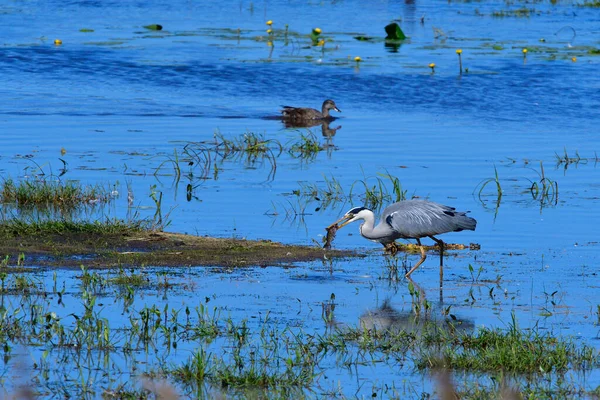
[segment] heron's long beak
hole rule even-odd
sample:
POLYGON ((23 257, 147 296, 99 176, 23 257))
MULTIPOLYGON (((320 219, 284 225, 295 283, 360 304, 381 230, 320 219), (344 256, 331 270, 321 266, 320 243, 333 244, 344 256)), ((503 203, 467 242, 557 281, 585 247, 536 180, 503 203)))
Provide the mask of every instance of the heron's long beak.
POLYGON ((327 227, 327 229, 328 229, 336 225, 341 222, 343 222, 342 224, 338 226, 338 230, 339 229, 351 222, 353 216, 349 215, 344 215, 344 216, 327 227))

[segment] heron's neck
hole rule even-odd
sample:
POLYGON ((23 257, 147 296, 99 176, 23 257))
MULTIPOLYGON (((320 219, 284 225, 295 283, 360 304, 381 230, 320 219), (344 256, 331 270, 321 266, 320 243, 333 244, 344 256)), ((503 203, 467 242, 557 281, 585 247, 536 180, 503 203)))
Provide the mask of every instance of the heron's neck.
POLYGON ((325 106, 323 106, 322 109, 322 114, 324 118, 328 118, 330 116, 329 113, 329 109, 325 106))
POLYGON ((377 241, 378 236, 375 228, 374 229, 375 216, 372 212, 364 218, 364 222, 360 226, 360 234, 367 239, 377 241))

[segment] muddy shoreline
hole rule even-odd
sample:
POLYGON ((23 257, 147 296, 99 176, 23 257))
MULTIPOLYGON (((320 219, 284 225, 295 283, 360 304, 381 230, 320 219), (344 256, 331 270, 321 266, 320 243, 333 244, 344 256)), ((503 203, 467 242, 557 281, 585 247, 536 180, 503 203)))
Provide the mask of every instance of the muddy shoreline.
POLYGON ((326 250, 316 246, 287 245, 267 240, 248 240, 232 238, 217 238, 165 232, 140 231, 115 234, 64 232, 56 234, 26 235, 2 235, 0 246, 0 253, 10 257, 9 265, 14 265, 19 257, 24 258, 19 267, 31 265, 44 266, 71 267, 112 268, 122 266, 132 267, 145 265, 160 266, 215 266, 228 267, 271 266, 284 265, 327 258, 332 259, 337 258, 360 257, 359 253, 347 250, 326 250))

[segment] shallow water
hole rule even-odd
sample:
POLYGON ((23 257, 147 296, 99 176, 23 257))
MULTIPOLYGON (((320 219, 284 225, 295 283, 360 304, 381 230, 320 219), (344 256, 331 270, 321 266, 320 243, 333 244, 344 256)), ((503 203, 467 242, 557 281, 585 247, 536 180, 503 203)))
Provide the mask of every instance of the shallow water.
MULTIPOLYGON (((506 326, 513 310, 522 326, 540 326, 560 334, 573 335, 597 346, 596 322, 598 257, 597 226, 600 221, 598 170, 599 57, 588 54, 589 48, 599 48, 597 9, 568 4, 483 2, 454 3, 377 1, 364 14, 362 2, 265 1, 222 4, 210 2, 13 2, 0 7, 5 33, 0 51, 1 132, 0 167, 3 177, 23 178, 40 172, 55 173, 67 162, 65 178, 113 186, 121 194, 102 215, 124 217, 135 212, 150 218, 156 210, 149 196, 152 185, 163 192, 162 214, 171 210, 167 230, 223 237, 264 238, 288 243, 311 244, 325 233, 323 229, 353 205, 363 204, 360 197, 326 206, 291 195, 301 182, 324 184, 324 179, 336 178, 347 193, 356 181, 367 178, 371 185, 379 172, 397 176, 408 196, 426 197, 468 211, 478 220, 477 231, 445 235, 446 241, 481 244, 480 251, 449 252, 444 287, 444 302, 477 326, 506 326), (169 163, 190 142, 213 141, 216 130, 230 139, 251 131, 286 144, 295 142, 306 129, 286 129, 275 117, 282 104, 318 107, 325 98, 333 98, 343 111, 332 125, 343 127, 328 142, 334 146, 310 159, 297 159, 284 152, 275 162, 237 157, 219 161, 204 180, 197 164, 188 178, 185 162, 178 182, 169 163), (527 188, 539 178, 541 160, 546 177, 558 182, 559 196, 548 204, 532 197, 527 188), (489 288, 473 283, 467 265, 482 266, 487 280, 501 274, 501 307, 486 295, 489 288), (383 45, 383 26, 396 17, 410 39, 394 52, 383 45), (479 197, 479 183, 494 176, 496 167, 504 192, 499 205, 492 184, 479 197), (537 10, 528 17, 492 17, 493 12, 524 7, 537 10), (310 44, 307 34, 318 25, 327 41, 324 52, 310 44), (549 306, 546 294, 557 291, 562 309, 540 316, 549 306), (584 157, 578 164, 557 165, 556 154, 584 157), (268 47, 265 20, 273 19, 276 37, 268 47), (475 303, 465 302, 472 287, 481 293, 475 303), (159 22, 165 29, 157 33, 142 26, 159 22), (371 43, 352 39, 357 34, 379 38, 371 43), (128 185, 136 197, 132 208, 127 205, 128 185), (462 48, 463 74, 458 71, 457 49, 462 48), (186 200, 186 184, 194 185, 192 200, 186 200), (289 23, 290 37, 286 46, 282 30, 289 23), (53 44, 55 37, 64 41, 60 47, 53 44), (364 59, 358 66, 353 60, 356 55, 364 59), (435 62, 435 74, 427 65, 435 62)), ((390 282, 379 246, 361 238, 355 225, 338 232, 334 247, 364 249, 369 258, 336 263, 332 274, 313 265, 301 266, 301 272, 271 268, 230 273, 188 271, 197 283, 192 295, 184 291, 176 296, 177 304, 215 294, 215 304, 240 319, 270 310, 283 323, 300 319, 306 329, 321 329, 320 304, 336 293, 336 317, 344 324, 356 324, 359 316, 388 298, 398 310, 410 310, 406 281, 390 282), (320 311, 291 317, 299 303, 298 298, 320 311), (238 306, 240 296, 251 299, 238 306)), ((437 257, 432 255, 413 277, 432 298, 438 300, 437 257)), ((77 288, 70 273, 59 274, 76 297, 77 288)), ((354 395, 353 379, 340 375, 352 387, 345 395, 354 395)), ((589 389, 600 383, 592 376, 585 382, 589 389)), ((364 372, 367 381, 381 372, 364 372)), ((413 384, 421 379, 405 371, 413 384)), ((320 128, 311 130, 324 143, 320 128)))

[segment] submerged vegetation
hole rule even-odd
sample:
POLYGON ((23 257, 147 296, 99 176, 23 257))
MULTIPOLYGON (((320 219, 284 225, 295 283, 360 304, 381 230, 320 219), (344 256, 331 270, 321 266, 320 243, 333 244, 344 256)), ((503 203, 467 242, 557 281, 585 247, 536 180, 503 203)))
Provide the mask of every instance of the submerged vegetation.
MULTIPOLYGON (((526 162, 527 169, 534 171, 537 176, 535 179, 525 178, 528 183, 524 186, 517 183, 522 179, 511 178, 510 180, 519 193, 530 193, 531 199, 538 203, 541 209, 548 206, 554 206, 558 204, 559 196, 559 190, 557 181, 546 176, 545 170, 542 161, 540 161, 540 170, 528 166, 529 162, 526 162)), ((494 166, 494 177, 482 180, 477 186, 474 191, 481 202, 485 205, 485 198, 495 198, 495 209, 497 211, 506 192, 502 185, 503 185, 496 166, 494 166), (487 186, 492 186, 494 190, 485 190, 487 186)), ((569 163, 569 158, 566 154, 564 160, 557 156, 559 161, 558 166, 562 163, 569 163)))
MULTIPOLYGON (((281 206, 287 218, 292 218, 303 215, 310 203, 317 202, 316 211, 325 210, 338 204, 348 202, 352 204, 356 201, 360 202, 367 207, 376 210, 390 203, 407 199, 407 191, 402 188, 399 178, 386 172, 354 181, 346 192, 337 178, 324 176, 322 185, 306 182, 299 182, 300 187, 291 193, 297 200, 296 206, 290 202, 281 206)), ((268 215, 278 215, 277 207, 273 204, 273 209, 268 215)))
MULTIPOLYGON (((410 370, 412 366, 434 374, 441 370, 451 374, 463 370, 484 375, 490 379, 479 378, 477 386, 479 393, 500 391, 492 382, 509 378, 514 390, 533 395, 560 393, 570 386, 567 370, 582 371, 598 368, 600 360, 598 352, 589 346, 533 329, 520 329, 514 320, 505 330, 484 328, 475 329, 470 322, 454 317, 435 318, 430 306, 420 314, 399 312, 386 302, 378 309, 365 313, 356 326, 332 326, 324 332, 277 321, 268 312, 258 320, 234 319, 223 314, 221 308, 208 306, 211 297, 190 305, 174 307, 168 303, 168 293, 192 282, 188 277, 172 277, 166 282, 166 275, 149 271, 130 273, 122 269, 112 272, 95 272, 83 268, 78 276, 80 293, 74 295, 54 273, 49 285, 29 275, 0 273, 0 295, 7 300, 0 316, 0 337, 3 343, 4 363, 9 366, 15 364, 18 345, 39 346, 42 350, 32 355, 36 367, 29 372, 32 378, 60 382, 57 386, 35 388, 41 396, 48 390, 80 396, 90 396, 139 393, 135 381, 141 377, 169 385, 173 393, 206 396, 224 395, 242 396, 260 392, 263 398, 301 397, 314 392, 324 394, 328 391, 327 375, 335 369, 361 371, 375 366, 380 371, 410 370), (164 302, 145 305, 135 302, 138 296, 150 292, 163 293, 164 302), (118 353, 130 361, 116 370, 112 362, 106 364, 104 356, 113 359, 118 353), (531 387, 542 376, 553 384, 552 389, 531 387), (118 311, 124 318, 109 323, 108 313, 118 311), (90 369, 106 372, 91 378, 86 371, 90 369), (107 309, 101 304, 114 297, 115 304, 107 309), (75 378, 65 381, 58 379, 65 373, 75 378), (150 355, 155 359, 147 363, 138 362, 150 355), (178 353, 192 350, 191 355, 182 358, 178 353), (65 302, 70 304, 69 309, 62 309, 65 302)), ((385 397, 399 397, 403 389, 383 374, 382 379, 371 391, 385 397)), ((335 320, 335 302, 333 297, 322 304, 328 309, 328 323, 335 320)), ((464 390, 458 382, 456 391, 464 390)))
POLYGON ((309 130, 306 134, 301 132, 299 139, 290 141, 284 145, 276 139, 268 139, 263 135, 251 132, 247 132, 238 136, 231 138, 226 137, 218 131, 214 133, 213 140, 200 142, 187 142, 179 154, 176 149, 173 156, 168 155, 155 169, 155 175, 168 176, 173 176, 177 183, 183 177, 189 180, 192 192, 198 182, 208 179, 211 175, 216 179, 224 162, 229 161, 242 161, 246 168, 254 168, 259 165, 267 164, 269 168, 268 180, 274 180, 277 167, 277 160, 284 152, 296 158, 309 161, 314 160, 319 152, 326 150, 326 147, 319 143, 314 133, 309 130))

